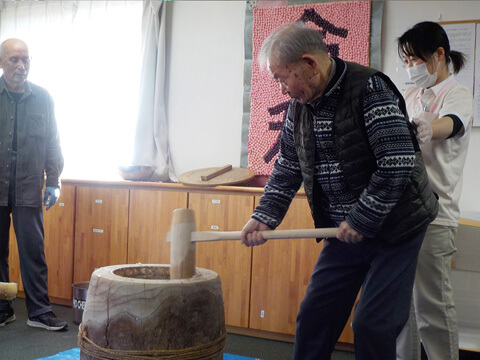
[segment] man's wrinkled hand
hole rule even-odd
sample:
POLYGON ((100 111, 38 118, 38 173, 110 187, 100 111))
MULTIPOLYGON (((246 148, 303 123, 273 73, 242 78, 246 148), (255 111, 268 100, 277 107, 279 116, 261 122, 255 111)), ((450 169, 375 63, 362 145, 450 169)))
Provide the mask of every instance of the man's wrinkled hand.
POLYGON ((263 237, 259 231, 272 230, 268 226, 262 223, 255 219, 251 218, 243 228, 240 237, 240 242, 248 247, 260 245, 264 244, 267 241, 263 237))
POLYGON ((351 243, 353 244, 358 243, 362 241, 364 237, 353 229, 350 226, 346 221, 343 221, 340 225, 338 229, 336 234, 336 238, 341 241, 347 243, 351 243))

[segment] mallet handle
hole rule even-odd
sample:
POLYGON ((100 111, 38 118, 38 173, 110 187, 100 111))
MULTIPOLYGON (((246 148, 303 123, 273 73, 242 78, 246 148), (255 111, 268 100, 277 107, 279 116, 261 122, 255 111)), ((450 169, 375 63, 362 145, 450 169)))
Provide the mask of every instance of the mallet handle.
MULTIPOLYGON (((260 231, 264 238, 265 239, 283 239, 306 238, 319 238, 334 237, 336 236, 337 228, 317 228, 315 229, 301 229, 279 230, 272 230, 260 231)), ((202 231, 200 232, 192 232, 191 241, 193 242, 227 240, 239 240, 240 238, 241 231, 227 231, 223 232, 213 231, 202 231)))

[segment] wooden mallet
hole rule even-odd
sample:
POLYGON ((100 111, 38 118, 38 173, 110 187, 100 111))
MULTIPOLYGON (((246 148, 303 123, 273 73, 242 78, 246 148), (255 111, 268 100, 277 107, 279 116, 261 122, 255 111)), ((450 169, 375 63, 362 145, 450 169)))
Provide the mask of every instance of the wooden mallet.
MULTIPOLYGON (((192 277, 195 273, 195 243, 202 241, 240 240, 241 231, 229 231, 225 232, 209 231, 195 232, 194 212, 190 209, 175 209, 173 214, 171 230, 167 237, 167 241, 171 242, 170 263, 170 279, 183 279, 192 277)), ((274 239, 314 238, 336 237, 337 228, 317 228, 315 229, 270 230, 260 232, 265 240, 274 239)))
POLYGON ((0 282, 0 300, 12 300, 16 297, 18 290, 18 284, 16 283, 8 283, 0 282))

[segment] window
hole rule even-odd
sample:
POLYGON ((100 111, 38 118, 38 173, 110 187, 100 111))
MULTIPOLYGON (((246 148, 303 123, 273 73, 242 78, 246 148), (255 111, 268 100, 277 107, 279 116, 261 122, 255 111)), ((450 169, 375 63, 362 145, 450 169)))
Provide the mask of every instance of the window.
POLYGON ((65 161, 65 168, 61 178, 113 180, 118 179, 117 166, 131 162, 137 117, 141 60, 141 26, 143 1, 44 1, 40 2, 1 2, 0 35, 1 40, 14 37, 24 40, 29 46, 31 61, 29 80, 47 89, 53 97, 65 161))

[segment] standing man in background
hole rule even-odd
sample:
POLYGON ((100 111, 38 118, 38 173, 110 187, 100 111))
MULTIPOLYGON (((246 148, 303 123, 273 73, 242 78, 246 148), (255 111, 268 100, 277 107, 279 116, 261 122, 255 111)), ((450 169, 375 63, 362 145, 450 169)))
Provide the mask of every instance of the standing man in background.
POLYGON ((405 98, 409 115, 414 125, 424 158, 430 183, 433 189, 439 196, 439 211, 437 217, 428 228, 419 255, 412 301, 412 312, 410 319, 398 339, 397 360, 420 360, 420 339, 430 360, 455 360, 459 359, 458 327, 451 280, 451 259, 456 250, 455 240, 460 214, 459 203, 462 187, 462 175, 467 154, 473 115, 473 96, 466 87, 458 83, 448 67, 452 64, 453 73, 457 74, 464 66, 466 60, 464 54, 450 49, 449 39, 444 29, 436 22, 422 22, 417 24, 403 34, 398 40, 398 52, 404 62, 409 77, 416 85, 406 91, 405 98))
MULTIPOLYGON (((26 297, 26 304, 28 315, 27 325, 50 330, 61 330, 68 326, 67 322, 56 317, 52 310, 48 294, 47 266, 44 253, 44 236, 42 198, 42 190, 46 180, 43 202, 47 210, 55 204, 60 194, 60 177, 64 162, 54 112, 53 100, 47 90, 27 81, 30 64, 29 49, 24 41, 17 39, 7 39, 0 46, 0 66, 3 70, 3 75, 0 79, 0 282, 9 282, 8 258, 9 254, 9 230, 12 217, 18 247, 22 280, 26 297)), ((15 320, 15 315, 10 301, 0 301, 0 327, 15 320)))

